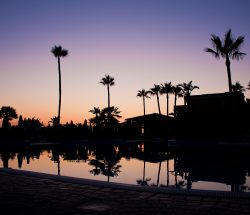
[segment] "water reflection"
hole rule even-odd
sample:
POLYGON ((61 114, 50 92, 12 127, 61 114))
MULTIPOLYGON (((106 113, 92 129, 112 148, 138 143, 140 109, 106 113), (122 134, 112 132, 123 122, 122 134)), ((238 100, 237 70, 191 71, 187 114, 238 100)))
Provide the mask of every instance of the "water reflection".
MULTIPOLYGON (((14 148, 5 148, 0 149, 0 155, 3 168, 13 168, 13 165, 9 166, 9 163, 15 161, 18 168, 22 169, 25 161, 28 167, 34 159, 39 160, 35 171, 40 171, 40 165, 44 161, 44 156, 43 152, 46 152, 51 162, 57 164, 57 171, 53 174, 64 175, 63 168, 65 162, 78 163, 85 163, 84 171, 86 171, 90 178, 94 178, 101 176, 105 177, 108 182, 112 179, 117 182, 124 182, 123 177, 134 177, 134 184, 146 186, 152 186, 171 187, 181 189, 206 189, 206 183, 213 183, 229 185, 231 191, 249 191, 249 184, 250 162, 250 148, 238 148, 212 147, 204 149, 191 148, 187 149, 179 148, 168 148, 167 144, 163 143, 143 142, 138 143, 134 142, 133 143, 113 144, 102 144, 68 145, 53 144, 14 148), (133 175, 133 169, 141 165, 141 175, 133 175), (128 166, 132 171, 126 171, 124 166, 128 166), (201 181, 204 187, 200 187, 201 181)), ((210 187, 210 189, 218 189, 216 188, 210 187)))

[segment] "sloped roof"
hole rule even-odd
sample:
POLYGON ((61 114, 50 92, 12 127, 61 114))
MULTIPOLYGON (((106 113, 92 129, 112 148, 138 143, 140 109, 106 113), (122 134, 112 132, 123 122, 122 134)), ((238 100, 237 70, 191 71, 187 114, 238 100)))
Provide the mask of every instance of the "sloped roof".
POLYGON ((160 114, 154 113, 152 114, 146 114, 145 116, 143 115, 130 118, 124 119, 127 121, 134 121, 138 122, 145 121, 159 121, 160 119, 160 121, 172 119, 174 118, 172 117, 160 114))

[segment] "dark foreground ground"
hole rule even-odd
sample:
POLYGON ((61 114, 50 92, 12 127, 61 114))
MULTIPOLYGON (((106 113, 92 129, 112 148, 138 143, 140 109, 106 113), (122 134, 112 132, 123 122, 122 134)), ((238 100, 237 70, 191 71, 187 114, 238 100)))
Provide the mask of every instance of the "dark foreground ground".
POLYGON ((0 169, 0 204, 1 214, 41 214, 45 215, 52 214, 68 214, 72 215, 81 214, 113 214, 134 214, 138 215, 143 214, 163 214, 167 215, 172 214, 230 214, 250 214, 250 194, 244 193, 216 192, 176 190, 172 189, 123 185, 79 179, 26 172, 17 170, 5 169, 0 169))

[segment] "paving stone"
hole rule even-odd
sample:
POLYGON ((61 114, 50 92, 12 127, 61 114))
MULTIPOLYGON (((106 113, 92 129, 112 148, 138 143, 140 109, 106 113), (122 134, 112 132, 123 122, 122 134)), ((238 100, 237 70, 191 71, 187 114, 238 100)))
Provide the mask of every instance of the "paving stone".
POLYGON ((166 192, 160 193, 149 191, 128 190, 105 187, 94 186, 58 181, 50 179, 12 174, 4 172, 0 170, 0 208, 8 211, 4 214, 47 214, 59 215, 66 214, 77 215, 84 214, 88 215, 103 214, 113 215, 114 214, 137 214, 135 215, 146 214, 154 215, 161 214, 201 214, 205 215, 222 214, 250 214, 250 198, 224 197, 200 195, 183 194, 171 192, 166 192))

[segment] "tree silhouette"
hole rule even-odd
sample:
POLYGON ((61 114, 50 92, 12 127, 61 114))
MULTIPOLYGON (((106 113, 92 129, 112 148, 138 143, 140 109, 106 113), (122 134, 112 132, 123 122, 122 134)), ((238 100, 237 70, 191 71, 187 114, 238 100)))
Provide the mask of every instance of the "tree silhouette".
POLYGON ((17 119, 18 117, 18 116, 15 109, 9 106, 2 106, 0 110, 0 119, 3 119, 2 124, 2 128, 6 128, 10 127, 10 125, 9 121, 13 119, 17 119))
POLYGON ((64 57, 68 55, 68 50, 62 49, 62 47, 60 46, 54 46, 51 50, 51 51, 57 59, 58 61, 58 66, 59 82, 59 100, 58 111, 58 115, 57 117, 58 121, 57 120, 58 125, 60 124, 60 120, 61 106, 61 76, 60 59, 62 57, 64 57))
POLYGON ((250 90, 250 83, 249 81, 247 88, 246 89, 250 90))
POLYGON ((89 112, 91 112, 96 115, 95 116, 95 117, 89 119, 90 123, 94 126, 96 132, 98 132, 102 131, 107 135, 112 133, 113 134, 118 131, 119 123, 119 119, 122 116, 118 115, 122 112, 118 110, 118 107, 115 107, 113 106, 109 108, 108 107, 104 108, 98 112, 98 108, 94 108, 94 109, 89 112))
POLYGON ((243 86, 238 82, 236 82, 236 83, 232 85, 232 92, 239 92, 243 93, 245 90, 244 86, 243 86))
POLYGON ((158 85, 154 84, 154 87, 150 89, 150 94, 157 97, 157 101, 159 114, 161 114, 160 105, 159 98, 159 94, 161 89, 160 85, 158 85))
POLYGON ((103 84, 105 87, 105 85, 107 86, 108 96, 108 108, 110 108, 110 90, 109 88, 115 84, 114 79, 114 78, 108 75, 105 75, 105 77, 103 77, 99 83, 103 84))
POLYGON ((169 94, 172 94, 173 92, 173 87, 171 83, 172 82, 167 82, 169 83, 165 82, 167 83, 161 84, 161 88, 160 93, 162 94, 166 94, 167 104, 167 117, 169 114, 169 94))
POLYGON ((190 95, 191 97, 191 92, 195 89, 199 89, 199 87, 195 85, 193 87, 192 82, 191 80, 190 82, 186 83, 185 82, 179 86, 182 88, 184 99, 184 103, 186 106, 189 99, 190 95))
POLYGON ((176 116, 176 112, 175 109, 177 102, 177 97, 183 97, 183 92, 181 87, 180 84, 172 87, 174 95, 174 116, 176 116))
POLYGON ((97 119, 100 113, 101 112, 99 107, 94 107, 93 109, 88 112, 92 113, 96 115, 96 117, 97 119))
POLYGON ((151 92, 149 91, 147 91, 144 89, 140 90, 138 90, 137 97, 142 97, 143 99, 143 103, 144 117, 146 113, 145 108, 145 98, 149 98, 151 97, 147 95, 151 92))
POLYGON ((228 78, 229 92, 232 92, 232 83, 231 76, 230 59, 235 59, 237 60, 242 59, 245 54, 246 53, 240 52, 240 49, 244 41, 244 36, 240 36, 236 39, 234 39, 231 33, 231 29, 230 29, 226 32, 223 43, 219 37, 213 34, 211 36, 212 45, 214 49, 208 48, 205 49, 205 51, 210 53, 219 59, 221 57, 226 59, 227 74, 228 78))

